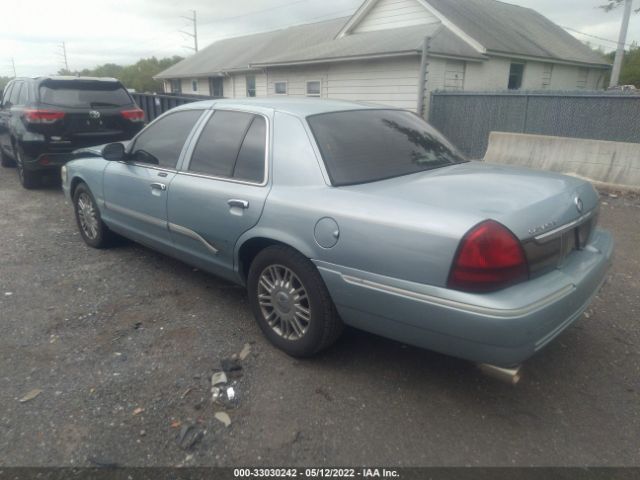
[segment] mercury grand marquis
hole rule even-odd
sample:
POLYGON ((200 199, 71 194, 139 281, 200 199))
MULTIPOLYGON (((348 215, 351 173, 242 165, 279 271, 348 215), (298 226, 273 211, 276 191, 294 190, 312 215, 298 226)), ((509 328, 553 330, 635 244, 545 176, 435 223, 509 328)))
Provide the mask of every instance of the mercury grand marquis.
POLYGON ((171 110, 150 124, 130 142, 96 147, 68 164, 62 171, 64 191, 73 205, 81 236, 90 247, 105 248, 118 234, 246 287, 252 311, 265 336, 276 346, 293 356, 311 356, 337 340, 344 324, 413 345, 463 358, 517 378, 519 365, 550 342, 581 316, 603 283, 614 250, 611 234, 597 227, 599 198, 590 182, 553 173, 467 161, 447 140, 414 113, 391 108, 326 100, 257 99, 196 102, 171 110))

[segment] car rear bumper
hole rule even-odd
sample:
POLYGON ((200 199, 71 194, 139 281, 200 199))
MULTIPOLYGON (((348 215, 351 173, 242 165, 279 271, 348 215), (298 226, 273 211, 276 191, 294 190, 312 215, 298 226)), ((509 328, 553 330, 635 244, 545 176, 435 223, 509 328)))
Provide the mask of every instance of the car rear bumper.
POLYGON ((597 230, 585 250, 573 252, 561 268, 536 279, 491 294, 473 294, 399 280, 321 262, 315 262, 345 323, 367 331, 410 344, 480 363, 488 363, 505 367, 519 364, 540 350, 583 314, 604 282, 613 255, 613 239, 607 231, 597 230))
POLYGON ((124 135, 103 137, 99 136, 71 142, 48 142, 44 141, 38 142, 34 141, 20 142, 26 156, 24 159, 24 168, 30 170, 40 170, 54 168, 58 168, 75 158, 73 151, 80 149, 102 144, 128 140, 131 136, 122 134, 124 135))

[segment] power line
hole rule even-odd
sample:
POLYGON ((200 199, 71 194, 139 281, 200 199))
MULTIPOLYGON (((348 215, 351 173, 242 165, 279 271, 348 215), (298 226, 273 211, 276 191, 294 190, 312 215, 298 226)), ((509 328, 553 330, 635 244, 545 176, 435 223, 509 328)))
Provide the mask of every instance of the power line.
MULTIPOLYGON (((570 27, 565 26, 561 26, 563 29, 576 33, 589 37, 596 39, 618 45, 618 41, 606 38, 601 37, 583 32, 570 27)), ((625 44, 627 43, 623 44, 628 47, 632 47, 634 45, 632 44, 625 44)))

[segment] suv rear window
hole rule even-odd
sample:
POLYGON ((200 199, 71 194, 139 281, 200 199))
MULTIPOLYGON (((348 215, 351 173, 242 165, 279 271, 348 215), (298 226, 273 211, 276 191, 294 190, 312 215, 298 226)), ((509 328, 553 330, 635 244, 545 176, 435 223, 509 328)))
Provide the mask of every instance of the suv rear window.
POLYGON ((387 110, 359 110, 313 115, 307 119, 316 140, 333 185, 340 186, 372 182, 438 168, 467 161, 445 138, 418 116, 407 111, 387 110))
POLYGON ((127 106, 133 103, 131 98, 127 92, 120 83, 112 82, 71 80, 73 81, 47 81, 41 85, 39 91, 41 103, 49 105, 62 107, 81 108, 116 107, 127 106))

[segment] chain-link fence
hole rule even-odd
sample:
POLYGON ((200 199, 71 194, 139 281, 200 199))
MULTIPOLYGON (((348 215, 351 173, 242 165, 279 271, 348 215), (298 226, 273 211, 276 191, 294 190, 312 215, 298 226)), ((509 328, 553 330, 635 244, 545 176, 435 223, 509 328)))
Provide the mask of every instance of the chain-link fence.
POLYGON ((499 131, 640 143, 640 94, 623 92, 584 91, 576 92, 442 92, 432 92, 429 121, 456 145, 460 150, 473 159, 483 158, 486 151, 490 132, 499 131))

